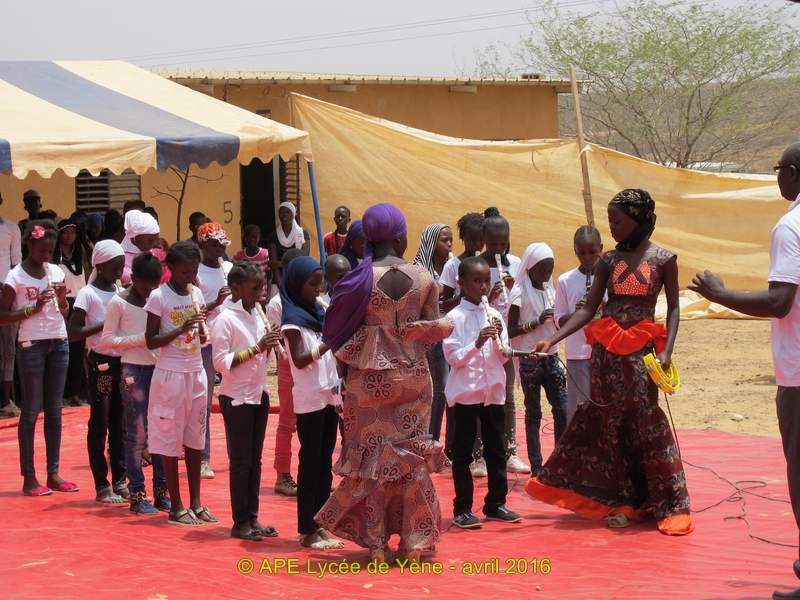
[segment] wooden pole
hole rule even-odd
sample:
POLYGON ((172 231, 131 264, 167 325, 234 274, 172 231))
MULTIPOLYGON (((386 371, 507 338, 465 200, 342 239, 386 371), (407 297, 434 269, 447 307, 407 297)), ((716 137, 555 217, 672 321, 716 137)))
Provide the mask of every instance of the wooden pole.
POLYGON ((584 136, 582 116, 578 87, 574 65, 570 65, 570 76, 573 102, 575 111, 578 142, 583 184, 583 197, 586 216, 588 224, 594 226, 594 220, 591 189, 589 176, 588 161, 586 154, 586 146, 584 136))

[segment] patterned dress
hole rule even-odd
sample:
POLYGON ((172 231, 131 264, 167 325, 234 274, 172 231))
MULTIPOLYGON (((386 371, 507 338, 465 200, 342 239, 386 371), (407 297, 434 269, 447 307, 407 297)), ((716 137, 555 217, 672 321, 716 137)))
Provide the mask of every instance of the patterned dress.
POLYGON ((616 338, 640 329, 649 332, 661 330, 640 349, 626 354, 612 353, 600 342, 594 342, 591 359, 591 401, 581 404, 538 477, 531 480, 526 489, 535 498, 569 509, 585 517, 599 519, 621 513, 633 520, 652 516, 659 520, 659 529, 666 534, 688 534, 693 528, 689 515, 690 502, 683 468, 667 417, 658 405, 659 391, 644 369, 643 357, 664 339, 664 326, 653 323, 656 300, 663 285, 662 277, 665 264, 675 257, 672 253, 652 244, 638 266, 631 267, 616 251, 609 252, 601 259, 609 269, 608 300, 603 313, 607 323, 616 328, 616 338))
POLYGON ((366 548, 374 549, 384 547, 392 534, 400 534, 400 549, 432 550, 440 535, 440 506, 430 474, 445 465, 442 449, 429 433, 432 387, 425 351, 450 333, 452 325, 448 320, 420 321, 424 307, 431 314, 438 314, 438 287, 428 272, 418 265, 402 264, 374 268, 374 283, 364 322, 349 341, 336 352, 337 359, 348 366, 344 399, 344 440, 340 458, 333 470, 344 478, 315 518, 321 526, 366 548), (390 269, 397 269, 412 279, 411 289, 397 301, 378 289, 377 283, 390 269))

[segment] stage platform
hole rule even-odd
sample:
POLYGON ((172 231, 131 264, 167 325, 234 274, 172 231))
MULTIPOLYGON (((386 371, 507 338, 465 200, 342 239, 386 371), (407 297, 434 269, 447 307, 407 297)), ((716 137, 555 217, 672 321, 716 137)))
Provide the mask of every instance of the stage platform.
MULTIPOLYGON (((72 598, 107 597, 176 599, 219 598, 429 598, 440 600, 467 598, 590 598, 771 598, 771 592, 800 586, 790 570, 798 550, 750 539, 740 502, 725 502, 695 515, 696 531, 688 537, 676 538, 660 535, 652 522, 623 529, 608 529, 605 524, 581 520, 568 512, 536 502, 523 492, 525 478, 512 479, 508 505, 525 517, 521 524, 486 523, 482 529, 465 531, 449 527, 422 575, 395 567, 384 573, 367 573, 366 552, 348 542, 343 550, 327 553, 305 551, 297 543, 295 500, 274 495, 273 446, 277 415, 271 415, 265 448, 260 520, 277 528, 280 537, 257 543, 230 539, 227 460, 221 414, 212 415, 214 480, 203 480, 203 500, 222 521, 219 525, 190 529, 168 526, 165 515, 138 518, 124 507, 107 507, 96 504, 86 453, 87 407, 64 409, 61 475, 81 485, 81 492, 30 499, 21 495, 16 427, 9 421, 0 422, 0 493, 3 518, 0 533, 0 596, 7 598, 72 598), (351 572, 333 574, 334 567, 351 572)), ((685 460, 713 469, 728 480, 755 480, 767 484, 755 492, 767 498, 745 495, 746 511, 754 535, 789 545, 797 543, 798 534, 787 498, 785 467, 779 438, 731 435, 714 431, 681 430, 678 435, 685 460)), ((685 466, 694 509, 701 509, 720 501, 735 490, 708 470, 685 466)), ((443 511, 445 529, 450 525, 453 491, 451 477, 447 473, 434 476, 443 511)), ((43 479, 46 470, 41 420, 37 426, 36 463, 43 479)), ((480 506, 487 482, 482 478, 476 487, 476 507, 480 506)), ((553 446, 551 433, 543 438, 545 453, 553 446)), ((525 431, 519 414, 518 432, 525 431)))

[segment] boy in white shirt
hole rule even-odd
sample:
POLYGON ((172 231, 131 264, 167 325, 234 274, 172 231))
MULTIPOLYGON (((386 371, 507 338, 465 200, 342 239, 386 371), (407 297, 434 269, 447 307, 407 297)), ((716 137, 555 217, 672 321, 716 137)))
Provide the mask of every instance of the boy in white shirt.
POLYGON ((207 390, 200 349, 201 345, 207 343, 207 331, 202 310, 203 298, 201 292, 191 284, 196 278, 201 256, 199 248, 193 241, 181 241, 172 245, 167 254, 166 261, 171 273, 170 280, 151 293, 145 306, 147 314, 146 341, 148 349, 160 349, 150 388, 148 412, 148 447, 151 453, 162 455, 171 505, 168 522, 180 526, 195 526, 219 522, 200 501, 200 483, 201 453, 205 445, 207 390), (178 476, 178 457, 184 448, 190 499, 189 509, 185 508, 182 501, 178 476))
MULTIPOLYGON (((558 280, 556 291, 554 311, 555 322, 559 328, 579 309, 585 304, 586 297, 593 281, 594 268, 599 259, 603 249, 600 233, 595 227, 587 225, 578 229, 574 235, 574 252, 580 263, 580 266, 561 275, 558 280)), ((582 329, 565 339, 565 352, 567 360, 567 424, 572 418, 578 405, 586 401, 590 393, 590 369, 591 347, 586 341, 584 330, 582 329)))
POLYGON ((147 348, 145 337, 147 314, 144 307, 152 291, 158 288, 162 277, 162 267, 160 262, 152 253, 144 252, 133 258, 131 270, 131 285, 112 298, 108 306, 100 344, 107 350, 113 349, 120 354, 122 383, 121 394, 125 426, 125 459, 130 495, 130 512, 141 515, 150 515, 169 511, 171 507, 168 497, 162 458, 156 454, 151 454, 154 499, 152 505, 147 498, 142 463, 143 456, 147 441, 147 419, 150 385, 158 353, 147 348))
MULTIPOLYGON (((204 299, 207 326, 210 331, 223 303, 230 294, 226 275, 233 265, 223 260, 226 247, 231 243, 220 223, 209 221, 197 227, 196 234, 197 242, 202 254, 202 260, 198 268, 197 282, 204 299)), ((210 463, 211 454, 210 421, 213 393, 216 375, 212 361, 213 351, 211 343, 200 348, 207 384, 206 442, 202 452, 201 477, 205 479, 213 479, 215 475, 210 463)))
POLYGON ((274 537, 278 534, 273 527, 261 525, 258 519, 261 459, 269 409, 269 401, 266 375, 269 350, 281 343, 278 325, 268 332, 255 307, 260 299, 264 286, 264 273, 256 263, 237 263, 230 272, 228 280, 232 295, 223 305, 211 328, 214 367, 223 375, 219 393, 219 401, 224 421, 229 459, 229 485, 233 520, 232 537, 258 542, 265 537, 274 537))
MULTIPOLYGON (((509 296, 511 307, 509 315, 509 336, 512 340, 512 346, 519 350, 531 351, 539 340, 547 339, 556 332, 553 314, 553 306, 555 295, 551 280, 554 264, 553 252, 546 243, 529 244, 522 258, 519 275, 509 296)), ((541 470, 543 462, 540 443, 541 407, 541 391, 543 387, 553 412, 555 440, 558 440, 566 427, 566 375, 557 353, 557 346, 552 346, 546 358, 523 357, 520 361, 520 377, 524 395, 527 450, 532 472, 535 476, 541 470)))
POLYGON ((121 245, 113 240, 103 240, 96 243, 91 260, 94 270, 89 283, 78 291, 68 329, 72 341, 85 340, 88 353, 86 360, 88 371, 88 390, 90 409, 87 436, 87 448, 96 491, 96 501, 105 504, 124 504, 130 495, 127 486, 124 447, 124 419, 120 392, 121 368, 119 351, 101 346, 101 335, 109 303, 118 291, 116 282, 121 276, 125 265, 124 251, 121 245), (106 438, 108 442, 109 463, 106 459, 106 438), (111 484, 108 479, 110 461, 111 484))
POLYGON ((490 322, 480 299, 490 292, 490 273, 488 263, 481 257, 466 257, 459 265, 459 283, 462 297, 460 304, 448 314, 454 323, 453 333, 443 341, 444 356, 451 368, 445 390, 448 406, 452 407, 455 420, 453 446, 452 468, 455 490, 453 523, 460 528, 481 527, 481 521, 472 513, 473 483, 469 466, 471 461, 479 422, 483 441, 483 456, 486 462, 488 474, 488 492, 484 501, 483 511, 487 520, 518 522, 522 519, 504 505, 508 489, 504 439, 506 374, 504 366, 507 360, 494 338, 499 335, 503 343, 507 345, 507 335, 499 311, 489 308, 490 322))

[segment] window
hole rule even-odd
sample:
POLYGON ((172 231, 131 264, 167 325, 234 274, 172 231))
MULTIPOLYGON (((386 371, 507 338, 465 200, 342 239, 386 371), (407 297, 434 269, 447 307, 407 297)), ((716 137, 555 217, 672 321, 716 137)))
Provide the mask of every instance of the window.
POLYGON ((84 170, 75 177, 76 195, 76 209, 88 212, 104 212, 111 209, 121 210, 126 201, 141 199, 141 192, 140 177, 131 170, 127 170, 117 176, 107 170, 103 170, 98 176, 92 176, 89 172, 84 170))

